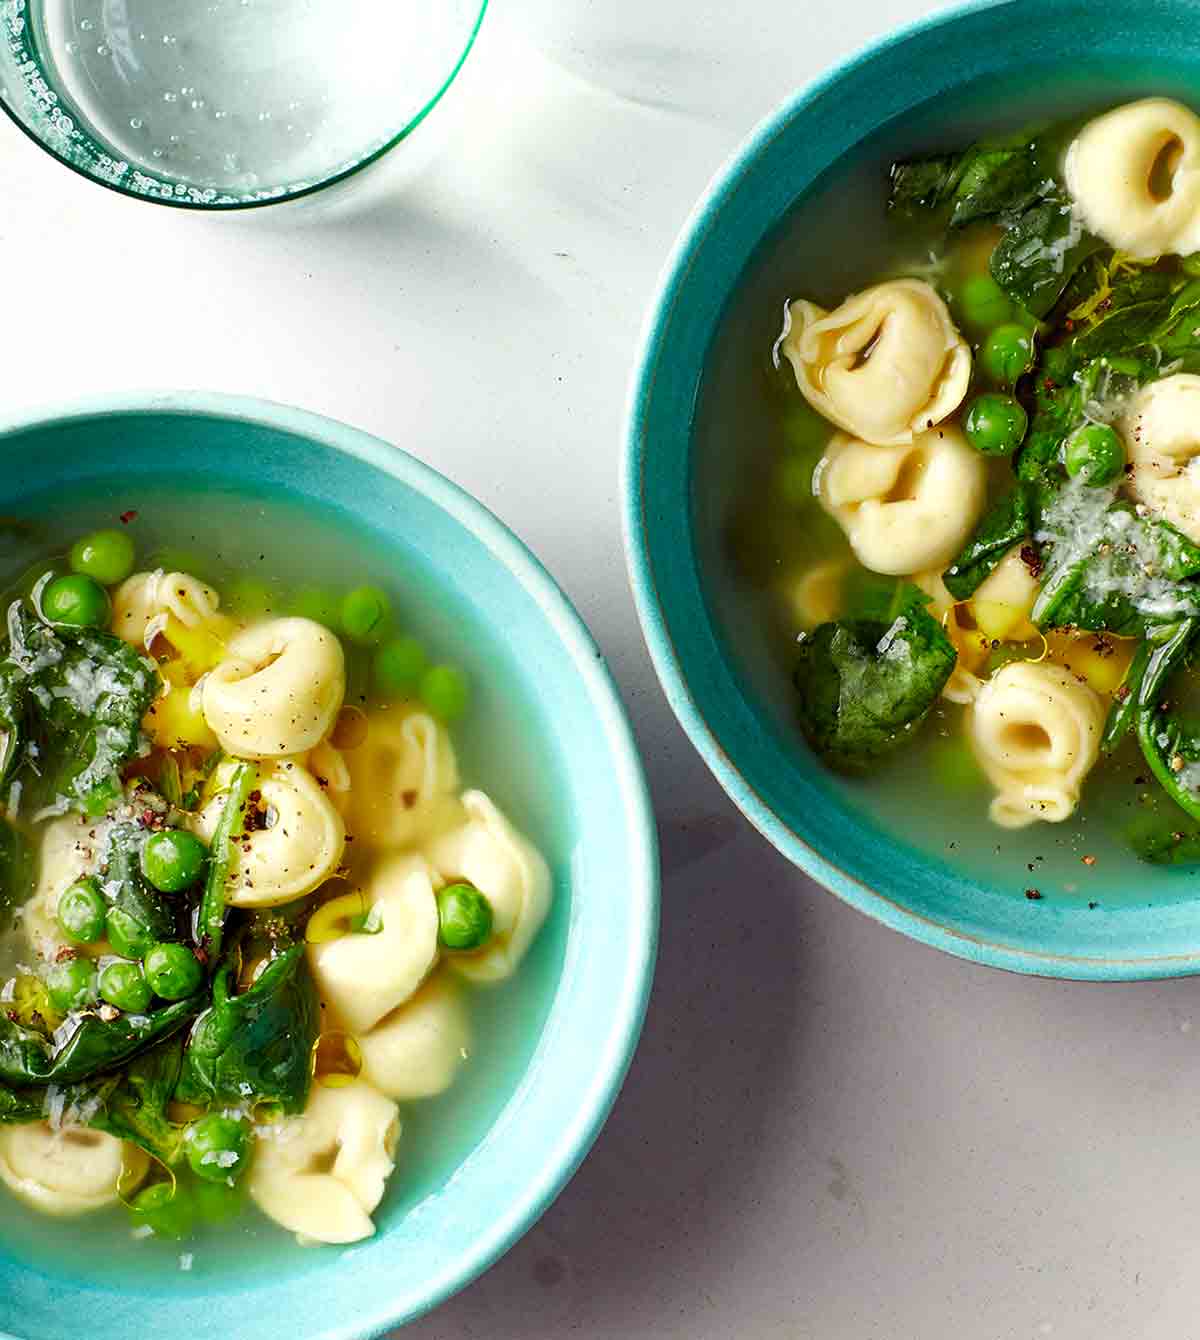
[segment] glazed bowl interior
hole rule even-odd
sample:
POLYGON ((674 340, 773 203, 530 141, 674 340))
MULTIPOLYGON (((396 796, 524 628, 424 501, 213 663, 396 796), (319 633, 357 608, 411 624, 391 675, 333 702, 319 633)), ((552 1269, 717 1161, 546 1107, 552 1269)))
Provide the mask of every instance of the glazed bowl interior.
MULTIPOLYGON (((1196 103, 1200 88, 1200 44, 1193 7, 1182 0, 1118 0, 1101 15, 1082 0, 1001 0, 950 11, 897 34, 820 80, 763 124, 722 173, 692 215, 669 262, 646 327, 629 406, 625 491, 627 544, 634 587, 647 640, 673 709, 714 772, 751 821, 797 865, 867 914, 926 943, 990 965, 1045 975, 1105 979, 1169 976, 1200 970, 1200 894, 1184 868, 1141 867, 1134 878, 1095 866, 1083 897, 1031 900, 1023 892, 1036 877, 953 864, 912 840, 902 825, 887 826, 813 758, 790 715, 786 680, 769 685, 745 652, 763 631, 716 613, 730 604, 719 587, 720 481, 739 468, 738 424, 728 423, 719 449, 697 429, 697 406, 704 403, 706 361, 744 287, 760 282, 764 252, 779 262, 779 229, 796 203, 865 166, 875 173, 879 215, 888 162, 965 143, 977 135, 1097 110, 1152 92, 1196 103)), ((860 231, 854 198, 820 194, 824 215, 807 242, 835 273, 860 231)), ((772 305, 769 328, 756 333, 769 351, 779 314, 772 305)), ((1029 869, 1040 859, 1032 836, 1029 869)))
POLYGON ((65 1229, 23 1211, 5 1195, 0 1206, 0 1334, 27 1340, 67 1340, 84 1330, 96 1340, 125 1340, 151 1333, 168 1340, 223 1334, 242 1340, 348 1340, 378 1333, 431 1307, 491 1263, 547 1207, 587 1150, 615 1097, 640 1030, 653 964, 657 922, 657 855, 642 775, 623 713, 595 645, 557 587, 513 536, 478 504, 409 455, 349 428, 275 406, 209 395, 105 401, 0 425, 0 564, 12 565, 12 533, 55 553, 75 528, 124 514, 132 526, 151 525, 162 508, 168 536, 177 547, 279 562, 315 581, 336 561, 394 585, 405 624, 467 670, 476 697, 458 740, 464 781, 487 787, 545 853, 553 872, 555 897, 550 918, 494 1015, 508 1021, 501 1034, 482 1017, 462 1082, 443 1098, 404 1107, 398 1166, 376 1218, 377 1236, 351 1248, 303 1249, 264 1223, 259 1235, 191 1254, 185 1244, 90 1239, 86 1218, 65 1229))

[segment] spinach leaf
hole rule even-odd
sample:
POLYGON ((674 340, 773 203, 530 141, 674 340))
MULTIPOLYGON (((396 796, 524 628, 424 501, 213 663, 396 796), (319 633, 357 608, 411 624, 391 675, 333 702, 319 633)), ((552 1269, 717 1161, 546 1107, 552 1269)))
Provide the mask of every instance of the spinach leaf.
POLYGON ((128 947, 121 952, 148 952, 155 942, 179 939, 175 916, 169 904, 146 881, 141 872, 140 855, 148 834, 136 823, 121 823, 113 826, 108 836, 101 867, 101 887, 109 904, 107 916, 110 936, 115 936, 119 945, 128 947))
POLYGON ((1168 524, 1144 519, 1126 502, 1116 501, 1112 492, 1072 480, 1043 512, 1040 536, 1045 542, 1046 575, 1030 616, 1040 628, 1068 627, 1134 637, 1166 622, 1200 615, 1200 586, 1186 579, 1199 570, 1200 549, 1168 524))
POLYGON ((976 143, 961 153, 935 156, 892 164, 889 211, 910 217, 923 212, 948 209, 948 226, 959 228, 975 221, 1022 210, 1037 198, 1044 186, 1045 176, 1038 163, 1036 141, 1025 135, 1006 139, 976 143))
POLYGON ((1055 306, 1078 266, 1103 245, 1084 230, 1069 198, 1062 191, 1054 190, 1011 222, 992 252, 989 264, 992 277, 1007 294, 1033 315, 1043 317, 1055 306))
POLYGON ((311 1053, 319 1032, 318 1002, 305 957, 305 945, 296 944, 268 963, 255 983, 238 996, 229 994, 234 971, 229 963, 222 964, 214 980, 212 1006, 196 1021, 186 1046, 176 1097, 185 1102, 245 1106, 254 1103, 277 1103, 287 1115, 302 1112, 307 1100, 311 1075, 311 1053))
POLYGON ((66 1105, 76 1118, 119 1139, 131 1142, 168 1166, 178 1162, 183 1153, 184 1129, 168 1120, 167 1110, 180 1074, 183 1049, 183 1038, 177 1035, 137 1056, 118 1074, 70 1087, 61 1092, 66 1105))
POLYGON ((1158 865, 1190 865, 1200 862, 1200 823, 1186 819, 1175 811, 1170 815, 1152 814, 1140 815, 1124 832, 1125 839, 1138 858, 1148 863, 1158 865))
POLYGON ((227 887, 234 856, 234 844, 243 831, 246 806, 257 777, 257 769, 252 763, 242 762, 235 767, 229 781, 225 804, 214 830, 210 848, 210 858, 197 923, 198 946, 211 963, 221 954, 226 907, 227 887))
POLYGON ((973 535, 951 565, 943 574, 943 581, 948 591, 958 600, 968 599, 991 573, 1014 545, 1030 538, 1035 527, 1033 489, 1019 480, 1013 490, 995 502, 981 520, 973 535))
POLYGON ((1107 718, 1101 742, 1101 751, 1108 754, 1115 750, 1135 723, 1138 709, 1138 696, 1148 663, 1153 638, 1149 635, 1139 643, 1121 684, 1116 691, 1107 718))
POLYGON ((14 1089, 0 1084, 0 1124, 24 1124, 41 1120, 46 1111, 46 1090, 42 1088, 14 1089))
POLYGON ((53 1083, 71 1084, 119 1067, 140 1052, 175 1033, 199 1012, 205 1000, 199 996, 180 1001, 143 1015, 125 1014, 107 1022, 95 1014, 78 1015, 64 1037, 60 1029, 52 1039, 0 1012, 0 1085, 19 1087, 53 1083))
POLYGON ((801 660, 795 676, 800 724, 809 742, 829 765, 847 771, 859 771, 909 738, 935 702, 956 663, 956 651, 939 623, 925 610, 926 596, 911 587, 906 606, 890 624, 874 620, 855 620, 823 624, 801 642, 801 660))
POLYGON ((88 814, 101 815, 121 796, 120 771, 139 749, 142 717, 158 693, 159 681, 153 666, 117 637, 90 629, 53 629, 37 621, 18 601, 9 609, 9 650, 0 672, 0 729, 8 740, 17 737, 16 756, 4 745, 3 778, 21 780, 23 796, 35 809, 63 802, 88 814))
POLYGON ((1184 664, 1192 649, 1200 623, 1200 618, 1190 618, 1177 623, 1151 651, 1138 694, 1137 733, 1142 753, 1155 776, 1171 799, 1193 818, 1200 819, 1200 786, 1195 765, 1200 761, 1200 728, 1177 713, 1166 694, 1172 677, 1184 664))

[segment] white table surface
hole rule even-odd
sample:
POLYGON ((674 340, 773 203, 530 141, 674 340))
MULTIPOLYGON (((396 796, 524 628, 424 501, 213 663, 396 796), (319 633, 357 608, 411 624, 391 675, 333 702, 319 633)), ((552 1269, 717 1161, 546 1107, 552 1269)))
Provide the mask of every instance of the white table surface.
POLYGON ((74 177, 0 124, 0 245, 5 263, 0 383, 3 411, 68 395, 134 388, 196 387, 268 396, 349 421, 406 447, 469 488, 523 536, 568 590, 604 648, 634 720, 658 802, 665 871, 662 954, 644 1039, 622 1096, 591 1157, 542 1222, 477 1284, 405 1333, 406 1340, 626 1340, 775 1340, 1183 1339, 1200 1333, 1194 1306, 1200 1290, 1200 981, 1104 987, 1023 979, 964 964, 885 931, 815 887, 756 837, 711 779, 670 715, 652 673, 628 594, 619 532, 618 475, 623 398, 644 306, 672 238, 707 179, 754 123, 797 85, 868 39, 930 7, 921 0, 756 0, 496 0, 479 45, 450 98, 415 140, 344 195, 247 217, 201 218, 125 200, 74 177))

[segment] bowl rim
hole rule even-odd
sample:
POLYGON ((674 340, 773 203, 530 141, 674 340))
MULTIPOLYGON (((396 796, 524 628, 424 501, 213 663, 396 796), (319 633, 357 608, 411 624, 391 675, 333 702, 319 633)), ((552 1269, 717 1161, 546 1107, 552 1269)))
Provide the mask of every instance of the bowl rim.
POLYGON ((283 192, 265 199, 204 202, 182 197, 144 193, 128 189, 119 182, 96 175, 74 162, 42 139, 19 115, 7 99, 0 97, 0 109, 31 142, 77 176, 125 198, 203 214, 226 214, 250 211, 303 199, 354 176, 387 155, 418 128, 443 99, 458 76, 475 45, 491 0, 478 0, 478 10, 461 52, 441 83, 420 108, 382 144, 365 157, 300 189, 283 192))
MULTIPOLYGON (((577 610, 542 563, 505 523, 466 490, 413 455, 365 431, 316 413, 259 398, 203 391, 148 391, 96 395, 36 406, 0 416, 0 440, 22 432, 104 417, 167 415, 214 418, 279 429, 367 463, 432 501, 479 541, 531 597, 573 663, 596 713, 616 771, 631 859, 627 889, 630 929, 619 976, 612 981, 613 1016, 602 1045, 596 1049, 592 1081, 575 1113, 541 1159, 537 1173, 476 1238, 470 1249, 438 1275, 427 1295, 398 1311, 386 1306, 321 1328, 319 1340, 357 1340, 381 1334, 426 1314, 472 1282, 506 1252, 537 1222, 565 1187, 594 1144, 621 1090, 640 1038, 652 986, 658 946, 660 881, 657 828, 646 778, 632 728, 607 662, 577 610)), ((0 1340, 21 1340, 1 1330, 0 1340)))
POLYGON ((750 823, 780 852, 820 885, 874 920, 913 939, 970 961, 1021 974, 1094 981, 1126 981, 1163 978, 1200 973, 1200 952, 1113 957, 1040 951, 955 929, 913 910, 844 870, 799 836, 759 794, 732 758, 693 695, 682 660, 669 631, 654 574, 645 497, 645 475, 648 453, 646 422, 664 346, 664 334, 687 280, 693 257, 757 157, 804 110, 859 67, 920 36, 978 14, 1022 5, 1026 0, 963 0, 881 34, 823 71, 761 119, 718 168, 684 222, 663 265, 641 327, 625 407, 621 484, 623 535, 627 566, 639 620, 654 668, 672 711, 713 775, 750 823))

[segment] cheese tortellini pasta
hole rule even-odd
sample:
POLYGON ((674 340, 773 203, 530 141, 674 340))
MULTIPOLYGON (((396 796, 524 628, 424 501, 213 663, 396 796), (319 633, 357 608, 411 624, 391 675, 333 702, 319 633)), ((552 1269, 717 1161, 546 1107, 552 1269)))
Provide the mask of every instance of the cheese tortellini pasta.
POLYGON ((1066 185, 1087 228, 1115 248, 1138 258, 1153 258, 1166 253, 1187 254, 1200 248, 1200 117, 1174 100, 1156 97, 1130 103, 1088 122, 1069 148, 1065 162, 1066 185))
POLYGON ((959 430, 948 425, 919 434, 907 444, 883 447, 841 434, 833 438, 819 464, 813 481, 821 503, 845 531, 855 554, 864 567, 881 574, 905 575, 945 566, 963 544, 982 511, 986 492, 986 468, 982 457, 968 446, 959 430))
MULTIPOLYGON (((342 860, 345 844, 345 826, 342 816, 308 770, 295 760, 281 759, 261 768, 258 780, 263 825, 253 825, 234 846, 227 895, 228 902, 235 907, 260 908, 284 904, 315 890, 336 872, 342 860)), ((224 792, 218 791, 196 819, 195 830, 210 841, 224 805, 224 792)))
POLYGON ((364 891, 367 906, 379 925, 372 933, 353 933, 308 947, 309 964, 322 997, 344 1024, 355 1033, 363 1033, 414 994, 436 964, 438 956, 438 910, 429 868, 419 856, 400 852, 387 857, 374 869, 364 891))
POLYGON ((1152 383, 1139 392, 1123 415, 1120 426, 1132 468, 1128 481, 1129 492, 1156 515, 1169 522, 1196 542, 1200 542, 1200 375, 1178 373, 1152 383))
POLYGON ((346 1245, 372 1236, 375 1230, 371 1216, 378 1206, 395 1165, 394 1155, 401 1128, 398 1106, 366 1082, 359 1081, 337 1088, 314 1084, 304 1114, 287 1120, 260 1139, 249 1177, 249 1192, 261 1211, 306 1242, 346 1245))
POLYGON ((432 864, 445 883, 465 879, 487 896, 494 913, 493 941, 479 953, 453 957, 450 965, 463 976, 479 982, 493 982, 509 976, 516 970, 545 919, 550 905, 550 872, 540 853, 512 826, 485 794, 468 790, 461 799, 468 820, 433 843, 427 851, 432 864))
POLYGON ((178 572, 166 572, 158 570, 133 573, 113 593, 113 632, 137 648, 145 645, 155 626, 164 626, 168 617, 172 617, 185 627, 193 628, 212 618, 218 610, 219 597, 216 591, 189 574, 178 572))
POLYGON ((460 986, 444 971, 440 971, 404 1003, 358 1039, 363 1061, 363 1077, 383 1094, 404 1102, 438 1095, 450 1087, 467 1056, 470 1043, 469 1016, 460 986))
POLYGON ((117 1202, 119 1188, 127 1192, 135 1188, 149 1168, 149 1159, 141 1150, 98 1130, 66 1124, 56 1127, 45 1121, 0 1127, 0 1178, 17 1197, 41 1212, 60 1217, 76 1216, 102 1209, 117 1202))
POLYGON ((245 629, 229 642, 226 657, 204 678, 202 699, 204 718, 226 752, 244 758, 261 759, 303 754, 317 746, 328 735, 341 708, 345 690, 344 656, 338 637, 321 625, 304 617, 272 619, 245 629))
POLYGON ((878 446, 902 446, 946 419, 962 402, 970 380, 972 361, 968 346, 955 327, 945 303, 928 283, 914 279, 891 280, 849 297, 832 313, 804 299, 791 302, 780 348, 791 364, 801 391, 817 412, 856 438, 878 446))
POLYGON ((1065 668, 1050 663, 1020 661, 1003 666, 980 688, 971 710, 969 733, 977 758, 996 791, 990 810, 991 819, 1004 828, 1022 828, 1038 821, 1062 822, 1076 810, 1084 777, 1097 760, 1106 712, 1100 696, 1065 668))
POLYGON ((361 840, 378 846, 406 846, 460 819, 458 764, 448 732, 429 713, 409 705, 374 709, 367 713, 367 739, 343 756, 354 801, 356 836, 361 840))

